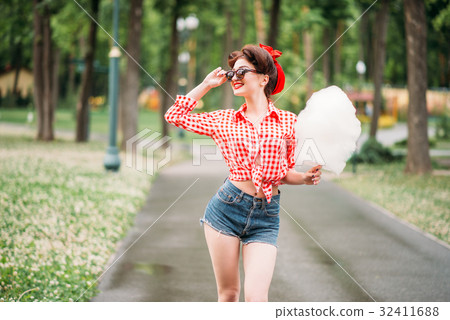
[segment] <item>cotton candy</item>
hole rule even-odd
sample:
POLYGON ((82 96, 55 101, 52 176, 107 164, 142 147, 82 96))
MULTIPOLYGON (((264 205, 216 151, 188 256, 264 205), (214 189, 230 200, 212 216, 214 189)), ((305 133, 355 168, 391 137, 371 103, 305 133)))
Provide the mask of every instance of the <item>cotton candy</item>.
POLYGON ((296 156, 296 165, 303 165, 308 164, 312 165, 321 164, 323 170, 327 170, 339 175, 345 167, 346 163, 356 148, 356 143, 361 133, 361 124, 356 115, 356 110, 352 103, 344 92, 338 86, 331 86, 314 93, 307 102, 305 109, 299 113, 296 128, 296 137, 297 141, 296 156))

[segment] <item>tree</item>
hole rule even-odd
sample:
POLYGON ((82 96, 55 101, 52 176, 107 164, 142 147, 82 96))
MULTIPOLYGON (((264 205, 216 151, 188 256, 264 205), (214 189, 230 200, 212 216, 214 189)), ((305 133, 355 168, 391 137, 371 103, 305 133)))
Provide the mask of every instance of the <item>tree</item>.
POLYGON ((270 24, 268 40, 268 45, 274 48, 278 47, 277 46, 277 41, 279 30, 279 20, 280 12, 281 0, 272 0, 272 7, 270 13, 270 24))
POLYGON ((374 98, 372 120, 371 118, 370 136, 375 138, 378 126, 378 121, 381 109, 382 99, 382 92, 383 75, 385 66, 386 48, 386 41, 389 11, 389 0, 382 0, 381 6, 376 15, 375 45, 374 77, 374 98))
POLYGON ((100 0, 91 0, 91 15, 93 19, 90 23, 87 48, 84 61, 85 66, 82 78, 81 89, 77 107, 76 142, 86 142, 88 139, 89 115, 89 96, 91 95, 93 84, 93 66, 95 54, 97 31, 97 25, 95 21, 93 21, 98 19, 99 5, 100 0))
POLYGON ((49 4, 42 0, 33 0, 33 21, 34 31, 33 52, 34 100, 37 116, 37 140, 50 141, 54 139, 54 129, 53 125, 54 117, 54 111, 55 107, 53 97, 53 75, 52 71, 53 67, 52 54, 52 35, 50 23, 50 11, 49 4))
POLYGON ((127 66, 126 71, 121 89, 121 94, 122 96, 120 109, 121 115, 122 144, 122 149, 124 149, 126 145, 126 141, 132 137, 137 133, 138 125, 138 99, 140 83, 139 79, 140 67, 139 67, 141 52, 141 34, 142 32, 143 0, 131 0, 129 19, 127 51, 129 55, 127 55, 127 66))
MULTIPOLYGON (((313 59, 313 37, 310 28, 305 28, 302 33, 303 38, 304 50, 305 63, 307 80, 306 99, 309 99, 313 93, 313 76, 314 72, 313 59)), ((307 5, 302 8, 302 16, 306 16, 311 11, 307 5)))
POLYGON ((179 35, 177 29, 177 20, 181 14, 181 6, 184 0, 176 0, 171 9, 170 26, 171 34, 170 38, 169 51, 169 67, 167 71, 165 76, 164 87, 168 94, 163 94, 161 113, 160 117, 162 125, 162 136, 169 136, 168 128, 168 124, 164 118, 165 113, 169 108, 172 103, 177 91, 177 86, 178 64, 179 42, 179 35))
POLYGON ((427 31, 424 2, 419 0, 404 0, 405 27, 406 33, 407 59, 407 78, 409 98, 408 115, 408 148, 405 172, 410 173, 424 174, 432 171, 429 153, 428 130, 428 120, 426 104, 427 76, 427 31))
POLYGON ((264 14, 263 5, 261 1, 262 0, 255 0, 254 3, 254 11, 256 28, 257 42, 265 44, 265 31, 264 14))

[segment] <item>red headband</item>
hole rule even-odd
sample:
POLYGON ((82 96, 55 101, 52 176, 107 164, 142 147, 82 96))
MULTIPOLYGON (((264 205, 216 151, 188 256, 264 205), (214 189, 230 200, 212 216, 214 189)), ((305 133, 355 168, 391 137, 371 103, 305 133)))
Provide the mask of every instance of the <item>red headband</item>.
POLYGON ((259 46, 267 51, 272 57, 276 67, 277 71, 277 83, 275 88, 272 93, 272 95, 274 95, 282 91, 284 87, 285 81, 285 75, 283 70, 281 66, 277 61, 276 58, 280 57, 282 54, 282 52, 278 50, 274 50, 272 47, 261 44, 259 44, 259 46))

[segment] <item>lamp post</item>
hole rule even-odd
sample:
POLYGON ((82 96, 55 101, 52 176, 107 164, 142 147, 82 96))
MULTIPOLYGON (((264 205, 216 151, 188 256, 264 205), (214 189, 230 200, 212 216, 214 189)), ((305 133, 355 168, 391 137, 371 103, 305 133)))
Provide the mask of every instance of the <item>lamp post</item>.
POLYGON ((119 151, 116 145, 117 123, 117 114, 118 96, 119 84, 118 86, 119 60, 121 53, 116 41, 118 40, 118 29, 119 7, 119 0, 114 0, 113 17, 113 39, 114 39, 112 47, 109 53, 110 62, 109 75, 109 93, 108 97, 109 101, 109 142, 104 159, 104 166, 106 170, 114 171, 118 171, 120 167, 119 151))
MULTIPOLYGON (((199 24, 199 19, 193 14, 192 14, 185 18, 181 17, 177 19, 177 31, 180 33, 181 47, 188 39, 191 31, 195 30, 199 24)), ((183 95, 187 94, 187 91, 189 79, 189 68, 188 64, 191 59, 189 51, 189 47, 188 50, 181 52, 178 57, 178 60, 181 66, 181 71, 182 77, 179 78, 178 84, 180 88, 180 93, 183 95)), ((184 131, 182 129, 178 129, 178 134, 181 139, 184 135, 184 131)))
MULTIPOLYGON (((356 70, 359 75, 360 79, 359 84, 359 90, 357 91, 361 91, 362 89, 362 84, 364 79, 363 77, 366 71, 366 66, 364 62, 360 60, 359 60, 356 65, 356 70)), ((353 174, 356 174, 357 168, 357 163, 356 150, 353 154, 352 159, 352 170, 353 174)))

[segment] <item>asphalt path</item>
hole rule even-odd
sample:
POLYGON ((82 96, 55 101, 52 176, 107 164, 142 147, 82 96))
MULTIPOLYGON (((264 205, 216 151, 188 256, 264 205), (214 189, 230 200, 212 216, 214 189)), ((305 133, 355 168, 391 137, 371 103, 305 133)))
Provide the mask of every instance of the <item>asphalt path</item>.
MULTIPOLYGON (((278 256, 269 297, 271 301, 450 301, 450 248, 391 216, 383 210, 355 196, 329 181, 323 180, 318 186, 281 186, 281 219, 278 256)), ((202 228, 199 221, 209 200, 221 185, 229 173, 223 161, 207 161, 203 158, 201 166, 193 166, 189 160, 162 169, 152 186, 146 204, 137 216, 135 225, 121 244, 108 269, 99 282, 100 293, 92 301, 217 301, 214 276, 202 228)), ((244 274, 241 263, 241 282, 244 274)))

